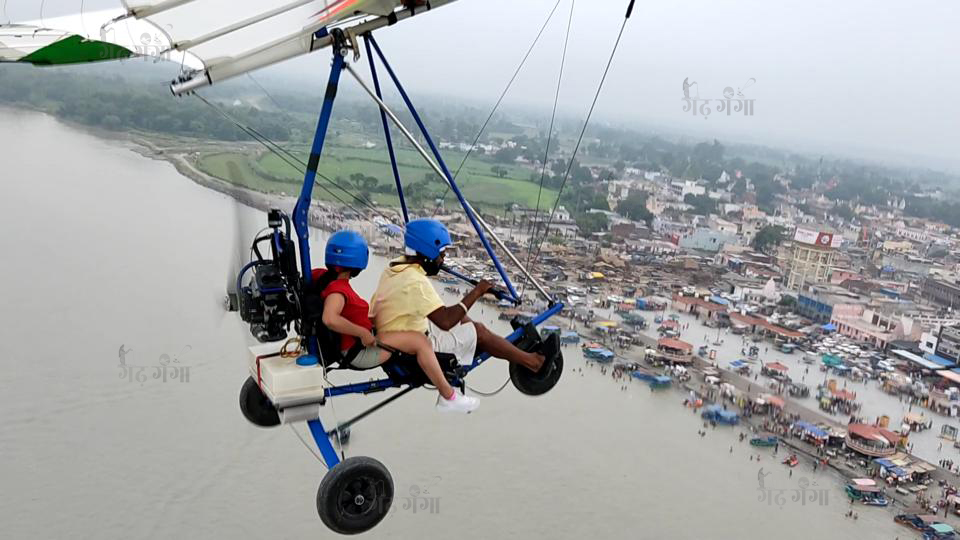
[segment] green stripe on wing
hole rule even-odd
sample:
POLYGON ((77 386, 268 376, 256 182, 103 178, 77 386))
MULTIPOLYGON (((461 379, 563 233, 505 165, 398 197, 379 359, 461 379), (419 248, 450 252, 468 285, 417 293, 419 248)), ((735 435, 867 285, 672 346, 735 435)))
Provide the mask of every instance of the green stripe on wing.
POLYGON ((72 64, 123 59, 131 57, 135 54, 128 49, 112 43, 94 40, 89 40, 77 35, 69 35, 35 51, 19 59, 20 62, 44 66, 72 64))

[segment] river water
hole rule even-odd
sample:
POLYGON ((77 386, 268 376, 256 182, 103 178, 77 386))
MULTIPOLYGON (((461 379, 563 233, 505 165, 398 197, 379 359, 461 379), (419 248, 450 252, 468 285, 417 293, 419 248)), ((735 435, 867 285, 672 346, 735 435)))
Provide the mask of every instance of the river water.
MULTIPOLYGON (((0 519, 7 538, 332 538, 316 516, 315 495, 324 470, 288 427, 265 430, 248 425, 239 412, 236 395, 246 376, 246 330, 218 307, 232 245, 233 202, 180 176, 170 164, 141 157, 119 142, 101 140, 38 114, 0 110, 0 141, 5 172, 0 207, 6 226, 0 244, 6 263, 0 266, 3 295, 0 385, 0 479, 0 519), (121 346, 128 365, 157 366, 162 354, 189 371, 189 380, 122 380, 119 365, 121 346)), ((857 507, 859 520, 848 519, 841 478, 801 463, 791 477, 776 457, 737 441, 738 429, 717 428, 700 437, 701 424, 674 391, 652 393, 645 384, 629 383, 626 391, 569 347, 565 375, 555 390, 542 398, 526 398, 510 387, 467 417, 437 415, 432 391, 418 391, 355 426, 347 454, 375 456, 390 468, 399 498, 391 513, 369 538, 890 538, 912 534, 894 524, 890 510, 857 507), (403 498, 418 491, 430 504, 412 505, 403 498), (809 486, 802 503, 798 495, 801 484, 809 486)), ((496 389, 507 377, 504 364, 493 360, 470 376, 473 388, 496 389)), ((345 418, 382 396, 340 398, 323 414, 345 418)), ((376 259, 355 284, 361 295, 370 295, 384 261, 376 259)))
MULTIPOLYGON (((871 423, 883 416, 888 416, 890 428, 899 431, 904 415, 911 412, 924 415, 925 419, 934 421, 932 429, 910 434, 909 441, 913 446, 913 454, 936 465, 941 459, 960 460, 960 453, 951 443, 938 437, 943 425, 957 426, 956 419, 936 414, 918 406, 912 406, 883 391, 877 381, 856 382, 820 371, 820 361, 811 365, 803 362, 803 354, 800 350, 791 354, 782 353, 769 340, 757 344, 727 331, 708 328, 698 319, 686 313, 678 313, 680 325, 685 325, 679 338, 698 347, 705 345, 717 352, 716 359, 720 367, 727 368, 730 362, 746 356, 741 353, 756 344, 761 351, 757 358, 764 363, 779 362, 788 367, 791 379, 810 386, 811 394, 808 398, 787 398, 815 411, 820 411, 816 400, 817 386, 833 378, 839 387, 857 394, 856 400, 863 408, 856 414, 871 423)), ((656 340, 658 325, 651 323, 645 331, 648 338, 656 340)), ((849 415, 823 413, 843 425, 848 421, 849 415)), ((760 372, 760 362, 754 362, 750 367, 753 372, 760 372)), ((770 379, 760 376, 759 383, 769 385, 770 379)))

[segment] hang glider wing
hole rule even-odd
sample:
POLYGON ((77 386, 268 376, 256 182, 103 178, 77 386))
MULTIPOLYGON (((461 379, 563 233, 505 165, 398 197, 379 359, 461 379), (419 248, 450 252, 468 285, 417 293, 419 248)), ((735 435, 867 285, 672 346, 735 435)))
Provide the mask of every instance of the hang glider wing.
POLYGON ((154 57, 175 62, 183 67, 183 74, 171 89, 180 94, 326 47, 333 41, 328 32, 334 28, 360 33, 393 24, 456 0, 266 0, 247 1, 225 0, 102 0, 114 5, 98 11, 83 10, 82 0, 61 0, 55 4, 63 13, 37 13, 16 23, 0 24, 0 61, 55 65, 137 57, 154 57))
MULTIPOLYGON (((38 65, 60 65, 124 59, 136 56, 159 56, 169 45, 162 34, 155 32, 153 25, 147 22, 124 17, 125 11, 117 6, 113 9, 64 14, 33 19, 25 19, 20 22, 0 24, 0 62, 20 62, 38 65)), ((174 51, 168 58, 192 69, 203 67, 199 59, 174 51)))

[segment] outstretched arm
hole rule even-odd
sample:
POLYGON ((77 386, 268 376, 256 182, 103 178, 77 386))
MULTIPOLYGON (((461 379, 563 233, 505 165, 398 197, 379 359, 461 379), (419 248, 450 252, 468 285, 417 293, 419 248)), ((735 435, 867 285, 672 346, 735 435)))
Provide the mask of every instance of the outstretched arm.
POLYGON ((447 306, 439 308, 429 314, 428 319, 435 325, 442 330, 446 331, 461 323, 467 317, 467 312, 479 298, 488 292, 492 289, 492 284, 486 281, 480 281, 462 300, 463 307, 459 304, 452 306, 447 306))

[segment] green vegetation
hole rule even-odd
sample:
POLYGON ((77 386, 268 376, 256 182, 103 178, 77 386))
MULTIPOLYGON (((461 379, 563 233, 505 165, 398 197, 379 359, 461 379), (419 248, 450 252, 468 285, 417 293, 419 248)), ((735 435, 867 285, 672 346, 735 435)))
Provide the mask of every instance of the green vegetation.
MULTIPOLYGON (((168 135, 185 136, 228 141, 247 140, 247 136, 219 114, 196 99, 174 99, 163 85, 134 84, 118 77, 79 76, 62 69, 38 69, 31 66, 4 66, 3 71, 3 83, 0 87, 0 103, 39 109, 66 120, 89 126, 113 130, 140 130, 168 135)), ((228 107, 231 114, 243 122, 254 126, 268 138, 287 141, 297 131, 307 129, 307 124, 286 114, 270 113, 248 106, 228 107)))
MULTIPOLYGON (((500 111, 494 116, 458 179, 466 194, 479 208, 500 210, 510 203, 536 207, 541 183, 545 189, 539 199, 540 208, 551 208, 562 185, 561 203, 579 221, 590 208, 607 209, 607 181, 621 179, 629 168, 660 172, 675 178, 700 180, 711 190, 730 190, 735 203, 755 203, 766 212, 775 214, 786 190, 809 190, 791 201, 809 214, 811 198, 821 194, 841 203, 835 214, 852 221, 856 205, 886 206, 888 200, 906 199, 905 215, 935 219, 960 228, 960 199, 955 175, 930 170, 898 168, 839 160, 826 161, 754 145, 725 145, 716 140, 691 144, 623 128, 592 125, 574 163, 568 160, 583 120, 562 118, 549 138, 540 111, 500 111), (541 173, 548 137, 551 141, 547 167, 541 173), (718 181, 726 171, 728 182, 718 181)), ((132 62, 122 66, 38 69, 31 66, 5 65, 1 67, 0 103, 41 110, 69 121, 108 130, 136 132, 211 141, 249 141, 249 136, 198 99, 171 97, 165 83, 173 76, 157 66, 132 62)), ((383 145, 382 124, 376 107, 345 95, 339 99, 319 172, 381 204, 396 205, 391 169, 383 145)), ((305 159, 321 102, 318 95, 296 94, 272 87, 267 95, 260 86, 240 79, 205 90, 202 94, 232 116, 305 159)), ((212 175, 262 191, 291 193, 298 189, 302 174, 275 156, 216 152, 201 157, 199 166, 212 175)), ((489 110, 439 99, 422 105, 420 112, 436 140, 462 145, 471 143, 489 110)), ((414 205, 429 205, 445 191, 445 185, 395 132, 405 190, 414 205)), ((641 194, 620 203, 619 212, 636 220, 651 221, 641 194)), ((704 196, 689 199, 697 214, 716 212, 715 202, 704 196)), ((450 167, 458 167, 463 152, 444 151, 450 167)), ((414 123, 402 106, 397 113, 406 126, 414 123)), ((318 189, 318 197, 333 198, 318 189)))
POLYGON ((580 216, 575 220, 582 234, 590 234, 606 230, 608 223, 608 219, 606 215, 601 213, 587 213, 580 216))
POLYGON ((751 242, 751 246, 755 249, 761 252, 765 252, 770 247, 780 245, 784 239, 787 231, 782 226, 766 226, 759 231, 751 242))
POLYGON ((708 216, 712 213, 716 213, 716 202, 707 195, 699 195, 687 194, 684 198, 685 203, 693 206, 692 213, 699 215, 708 216))
MULTIPOLYGON (((317 172, 354 193, 382 204, 397 205, 396 190, 388 156, 383 148, 365 149, 334 146, 327 146, 317 172)), ((532 207, 536 206, 539 186, 528 180, 529 170, 516 166, 498 166, 498 172, 495 176, 488 160, 473 158, 466 164, 458 178, 458 183, 468 199, 479 208, 500 210, 508 203, 515 203, 532 207)), ((252 155, 233 153, 218 153, 202 157, 198 166, 206 173, 261 191, 292 193, 302 182, 302 173, 271 153, 252 155)), ((444 192, 445 184, 415 151, 401 148, 397 150, 398 163, 408 201, 415 206, 429 205, 444 192)), ((552 206, 556 198, 556 190, 543 189, 540 207, 552 206)), ((463 156, 459 152, 443 156, 452 164, 458 165, 463 156)), ((305 161, 307 157, 305 149, 297 149, 293 152, 305 161)), ((329 194, 318 189, 317 196, 324 199, 333 199, 329 194)), ((455 197, 451 193, 446 197, 447 204, 456 204, 455 197)), ((340 189, 332 188, 338 196, 348 198, 340 189)))
POLYGON ((619 214, 635 221, 643 221, 650 227, 654 216, 646 207, 648 196, 647 192, 632 191, 625 200, 621 201, 617 206, 617 210, 619 214))

